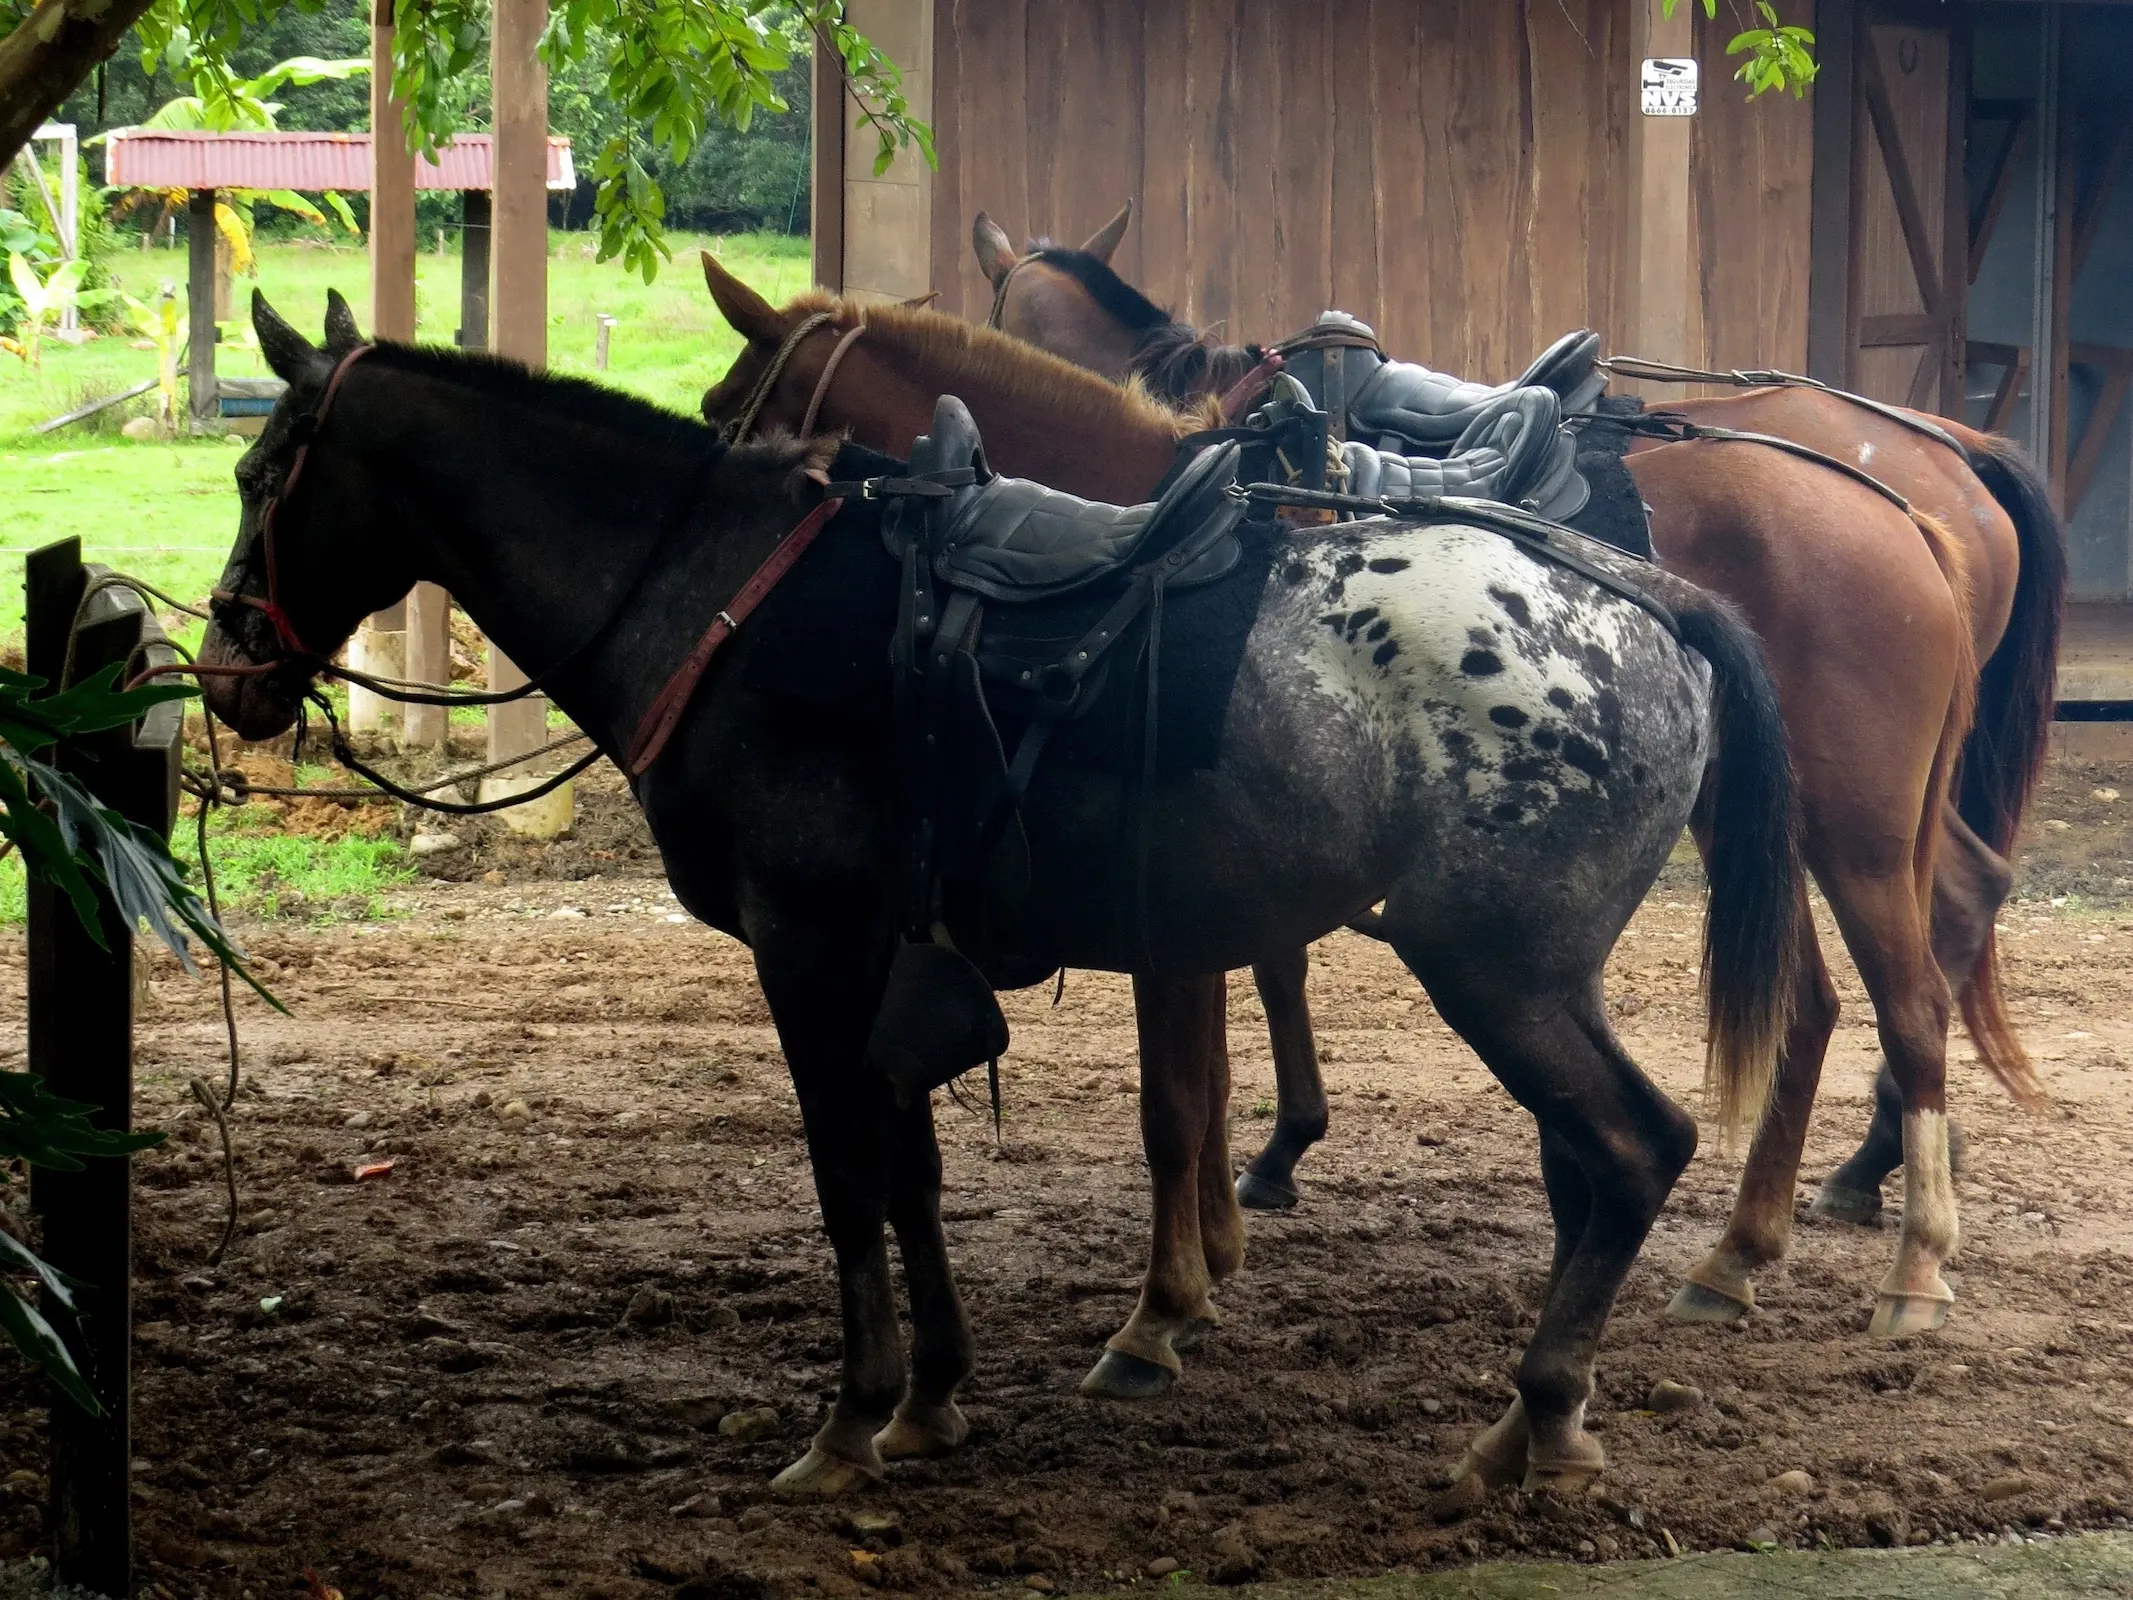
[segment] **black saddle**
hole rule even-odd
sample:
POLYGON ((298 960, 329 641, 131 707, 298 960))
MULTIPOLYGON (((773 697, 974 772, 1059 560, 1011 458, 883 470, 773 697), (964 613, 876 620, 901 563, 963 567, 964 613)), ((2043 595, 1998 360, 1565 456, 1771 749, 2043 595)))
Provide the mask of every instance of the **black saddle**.
POLYGON ((1043 977, 979 964, 996 948, 1027 893, 1030 867, 1019 807, 1054 730, 1089 713, 1114 662, 1132 658, 1148 676, 1150 706, 1141 741, 1152 771, 1154 675, 1160 668, 1163 601, 1171 590, 1203 588, 1239 568, 1246 501, 1235 487, 1240 448, 1232 441, 1204 450, 1181 467, 1157 502, 1128 508, 1105 505, 990 472, 975 423, 959 398, 942 396, 930 431, 913 444, 908 478, 880 485, 892 507, 883 519, 883 539, 904 574, 891 654, 903 862, 902 935, 867 1057, 905 1096, 928 1091, 1004 1050, 1007 1033, 991 985, 1043 977))

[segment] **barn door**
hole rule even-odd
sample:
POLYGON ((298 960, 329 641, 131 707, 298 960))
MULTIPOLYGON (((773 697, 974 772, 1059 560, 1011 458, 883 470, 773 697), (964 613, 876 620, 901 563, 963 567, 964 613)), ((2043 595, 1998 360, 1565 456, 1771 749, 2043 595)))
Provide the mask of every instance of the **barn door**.
POLYGON ((1962 142, 1968 93, 1966 43, 1961 16, 1943 3, 1920 7, 1880 0, 1860 7, 1854 50, 1847 382, 1872 397, 1957 416, 1962 408, 1964 295, 1969 273, 1962 142))

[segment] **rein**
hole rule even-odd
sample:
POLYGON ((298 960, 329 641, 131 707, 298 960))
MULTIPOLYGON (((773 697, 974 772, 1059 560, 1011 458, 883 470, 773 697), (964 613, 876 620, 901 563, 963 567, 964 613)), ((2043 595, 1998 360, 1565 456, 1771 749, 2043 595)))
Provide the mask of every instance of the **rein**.
POLYGON ((1751 443, 1781 451, 1839 473, 1879 494, 1907 515, 1915 514, 1909 500, 1893 487, 1851 463, 1780 436, 1696 423, 1671 412, 1655 411, 1624 417, 1607 417, 1596 414, 1582 414, 1570 420, 1618 422, 1631 433, 1670 442, 1710 441, 1751 443))
POLYGON ((1968 452, 1954 436, 1934 422, 1902 408, 1839 388, 1814 378, 1771 369, 1731 369, 1724 371, 1698 369, 1627 355, 1602 358, 1595 364, 1612 375, 1628 379, 1672 383, 1712 383, 1744 388, 1788 387, 1816 390, 1872 412, 1947 447, 1968 462, 1968 452))

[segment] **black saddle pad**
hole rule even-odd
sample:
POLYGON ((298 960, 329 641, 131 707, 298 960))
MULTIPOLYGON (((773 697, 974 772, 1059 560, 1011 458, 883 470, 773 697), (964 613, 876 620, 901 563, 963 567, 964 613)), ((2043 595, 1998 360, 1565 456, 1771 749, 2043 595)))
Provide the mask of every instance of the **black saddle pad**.
POLYGON ((1644 559, 1652 559, 1652 545, 1644 504, 1624 460, 1633 436, 1622 420, 1642 413, 1644 403, 1636 397, 1605 395, 1593 404, 1594 419, 1577 424, 1578 450, 1574 463, 1592 491, 1588 504, 1567 523, 1578 531, 1644 559))
MULTIPOLYGON (((896 623, 898 569, 883 545, 875 506, 850 506, 836 517, 745 626, 754 635, 743 666, 745 684, 885 730, 893 717, 888 644, 896 623)), ((1280 534, 1247 527, 1243 561, 1221 580, 1166 594, 1158 680, 1157 773, 1164 776, 1208 768, 1218 759, 1226 710, 1280 534)), ((1075 716, 1054 734, 1043 762, 1066 758, 1137 776, 1141 769, 1141 721, 1147 686, 1140 670, 1147 639, 1145 619, 1112 653, 1075 716)), ((988 662, 1052 660, 1093 626, 1119 592, 1110 583, 1029 607, 987 604, 979 655, 988 662)), ((987 692, 1010 755, 1031 714, 1032 698, 988 680, 987 692)), ((841 478, 903 468, 850 447, 833 470, 841 478)))

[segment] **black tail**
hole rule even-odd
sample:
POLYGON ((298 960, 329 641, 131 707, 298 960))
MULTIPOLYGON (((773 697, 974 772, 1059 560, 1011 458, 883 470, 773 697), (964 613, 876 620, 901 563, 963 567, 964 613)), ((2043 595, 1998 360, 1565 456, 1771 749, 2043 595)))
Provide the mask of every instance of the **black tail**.
POLYGON ((1799 840, 1798 802, 1779 707, 1758 639, 1732 606, 1714 595, 1705 595, 1698 606, 1678 611, 1682 641, 1708 661, 1714 675, 1717 771, 1704 796, 1711 825, 1707 867, 1710 889, 1702 957, 1709 1024, 1706 1066, 1706 1096, 1727 1134, 1757 1126, 1765 1110, 1793 1004, 1805 895, 1799 840))
POLYGON ((2064 529, 2043 475, 2017 443, 1993 434, 1969 452, 1969 465, 2013 521, 2020 547, 2019 575, 2007 631, 1981 672, 1976 717, 1962 754, 1958 808, 1965 821, 1992 848, 2004 854, 2012 847, 2030 793, 2044 763, 2055 706, 2057 661, 2067 569, 2064 529))
MULTIPOLYGON (((2031 792, 2044 764, 2055 706, 2057 664, 2067 570, 2064 530, 2043 475, 2018 444, 1992 434, 1968 451, 1969 465, 2007 513, 2016 530, 2020 552, 2019 574, 2007 630, 1980 673, 1976 714, 1961 755, 1956 799, 1961 817, 1986 844, 2003 855, 2010 853, 2031 792)), ((1976 963, 1969 975, 1959 975, 1960 1007, 1981 1061, 2020 1101, 2035 1102, 2042 1091, 2007 1014, 1997 969, 1996 935, 1989 926, 1976 963)))

